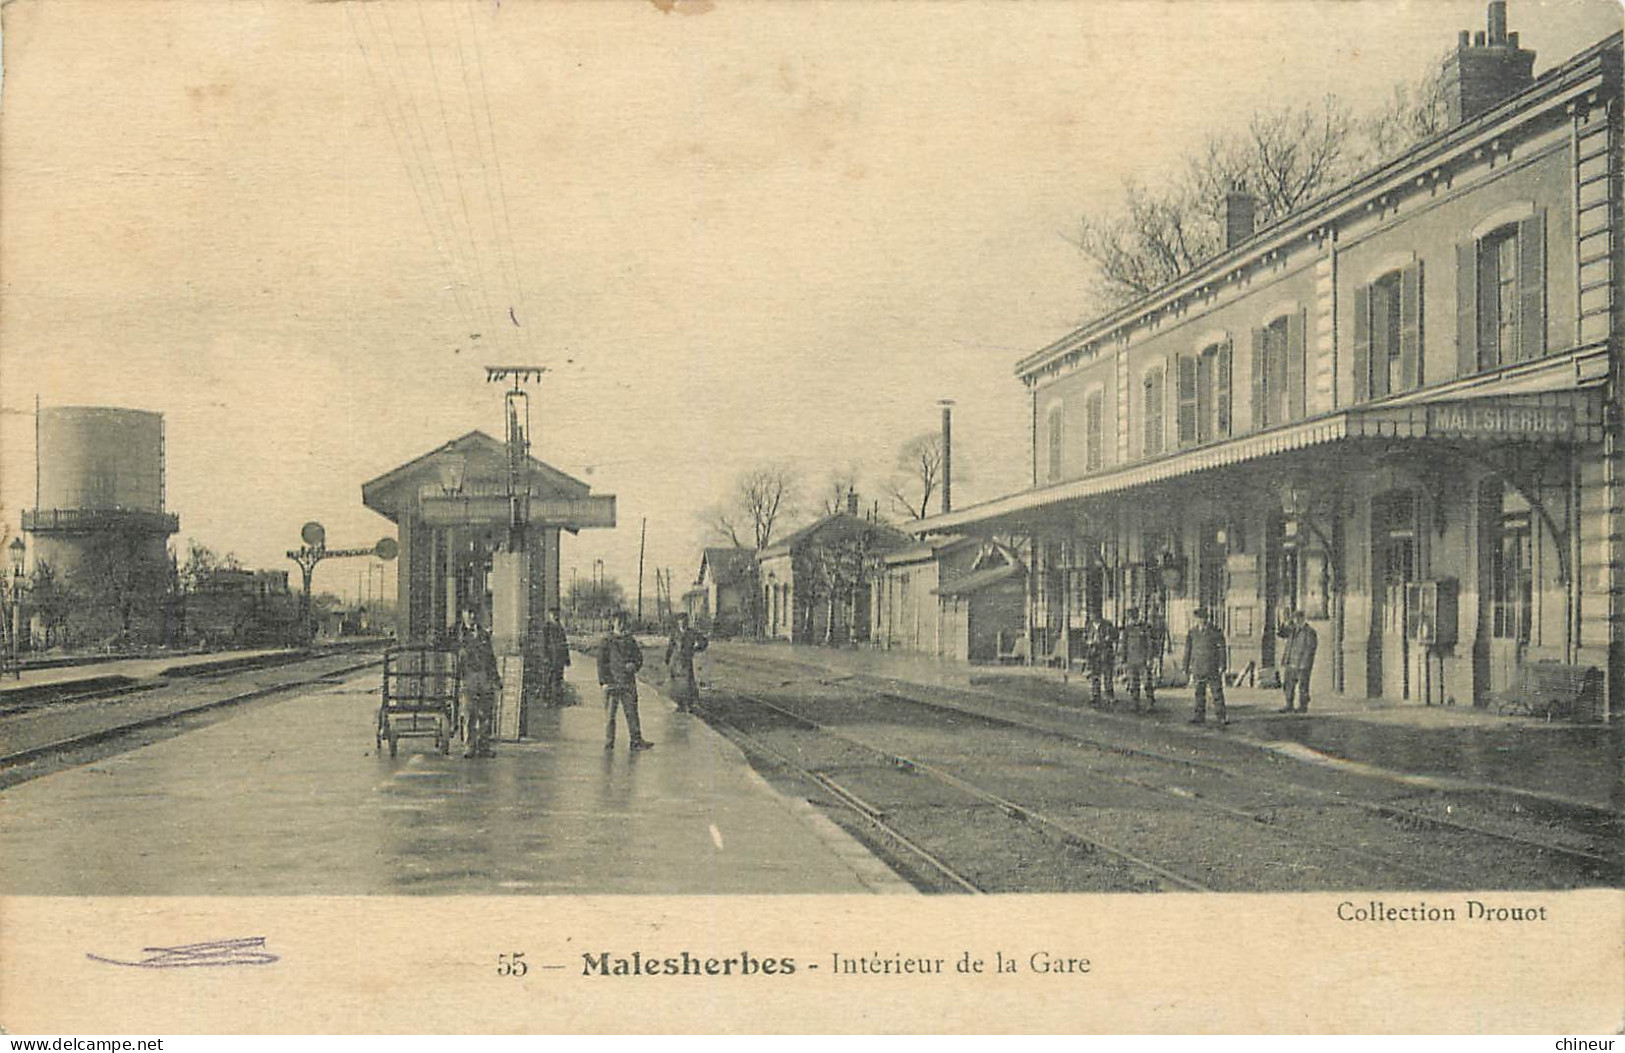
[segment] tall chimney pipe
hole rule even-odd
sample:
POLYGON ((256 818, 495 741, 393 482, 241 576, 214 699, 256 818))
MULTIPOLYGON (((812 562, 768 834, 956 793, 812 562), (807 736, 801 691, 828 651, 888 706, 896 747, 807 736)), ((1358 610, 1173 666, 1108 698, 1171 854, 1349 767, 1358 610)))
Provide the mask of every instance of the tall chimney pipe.
POLYGON ((952 479, 952 407, 955 403, 950 399, 943 399, 938 402, 942 409, 942 491, 941 512, 946 514, 952 511, 951 485, 952 479))

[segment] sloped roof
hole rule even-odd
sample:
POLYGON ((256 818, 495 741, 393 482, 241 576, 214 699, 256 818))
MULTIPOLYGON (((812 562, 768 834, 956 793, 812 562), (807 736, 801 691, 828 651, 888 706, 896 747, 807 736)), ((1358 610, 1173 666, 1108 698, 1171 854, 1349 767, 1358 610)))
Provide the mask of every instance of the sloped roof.
MULTIPOLYGON (((386 513, 394 506, 386 497, 390 492, 409 483, 415 477, 427 474, 434 459, 441 456, 478 454, 498 458, 507 458, 506 444, 479 430, 474 430, 425 453, 363 484, 362 491, 364 506, 386 513)), ((565 496, 583 497, 590 493, 591 486, 531 456, 526 459, 532 476, 565 496)))
POLYGON ((922 561, 933 558, 941 553, 970 544, 981 544, 980 538, 951 534, 923 538, 919 543, 889 553, 884 557, 887 564, 898 564, 922 561))
POLYGON ((737 547, 712 547, 704 549, 698 581, 704 581, 709 569, 710 579, 722 585, 730 584, 746 576, 756 557, 755 550, 737 547))
POLYGON ((1024 575, 1024 567, 1018 563, 1002 563, 995 566, 990 566, 960 578, 935 590, 940 597, 951 597, 970 594, 1017 575, 1024 575))
POLYGON ((815 535, 832 526, 843 523, 866 526, 891 539, 895 539, 900 544, 912 540, 907 534, 887 524, 875 522, 849 513, 842 512, 823 517, 789 535, 780 541, 759 551, 758 559, 774 558, 789 553, 808 541, 815 535))

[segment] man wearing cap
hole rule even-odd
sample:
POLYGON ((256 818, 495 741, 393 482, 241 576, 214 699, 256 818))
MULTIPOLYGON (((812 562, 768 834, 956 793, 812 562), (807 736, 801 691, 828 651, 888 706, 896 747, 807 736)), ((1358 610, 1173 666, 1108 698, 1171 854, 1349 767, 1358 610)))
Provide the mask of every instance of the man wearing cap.
POLYGON ((1310 679, 1318 645, 1318 632, 1308 624, 1306 613, 1300 609, 1293 612, 1278 630, 1278 635, 1286 639, 1282 660, 1282 685, 1286 701, 1280 712, 1287 713, 1294 712, 1294 695, 1297 699, 1297 712, 1307 713, 1310 700, 1310 679))
POLYGON ((613 750, 615 741, 617 708, 624 712, 632 751, 649 750, 654 744, 643 739, 639 717, 636 675, 642 666, 644 657, 641 647, 629 629, 629 619, 625 611, 617 611, 612 618, 612 631, 603 638, 598 650, 598 679, 604 690, 607 720, 605 750, 613 750))
POLYGON ((1190 723, 1200 725, 1206 723, 1206 703, 1208 691, 1212 692, 1218 724, 1222 726, 1227 724, 1223 679, 1223 672, 1227 664, 1227 646, 1222 630, 1211 621, 1210 611, 1199 607, 1194 613, 1195 622, 1186 636, 1184 668, 1194 688, 1195 696, 1195 711, 1190 723))
POLYGON ((1142 684, 1148 709, 1155 707, 1155 681, 1151 666, 1156 653, 1153 647, 1154 631, 1137 608, 1129 608, 1121 632, 1121 650, 1127 688, 1136 713, 1141 710, 1142 684))
POLYGON ((541 657, 545 674, 542 696, 545 704, 550 707, 559 707, 565 703, 564 682, 565 670, 571 663, 567 636, 560 620, 560 611, 555 607, 548 611, 546 620, 541 629, 540 644, 541 657))
POLYGON ((495 755, 491 745, 496 699, 501 683, 491 637, 472 609, 464 609, 458 636, 459 669, 467 711, 467 747, 464 758, 487 758, 495 755))

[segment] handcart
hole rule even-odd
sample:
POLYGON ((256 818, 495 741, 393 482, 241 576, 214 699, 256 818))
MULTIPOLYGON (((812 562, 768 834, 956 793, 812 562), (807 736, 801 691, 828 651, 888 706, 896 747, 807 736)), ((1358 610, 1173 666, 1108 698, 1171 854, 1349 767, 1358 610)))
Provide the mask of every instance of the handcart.
POLYGON ((376 745, 380 750, 387 739, 390 757, 396 756, 399 738, 432 737, 439 753, 449 753, 452 736, 457 725, 460 672, 456 648, 428 644, 394 646, 385 651, 381 705, 377 716, 376 745))

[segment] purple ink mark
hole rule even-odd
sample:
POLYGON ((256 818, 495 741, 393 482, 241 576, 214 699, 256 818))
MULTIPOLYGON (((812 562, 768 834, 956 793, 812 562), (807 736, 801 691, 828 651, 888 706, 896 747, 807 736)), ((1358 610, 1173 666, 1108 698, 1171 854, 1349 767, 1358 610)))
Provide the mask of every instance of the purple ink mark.
POLYGON ((141 952, 149 957, 137 961, 121 960, 89 953, 85 956, 94 961, 121 966, 141 968, 177 968, 211 966, 252 965, 268 965, 279 961, 279 956, 264 950, 266 937, 249 937, 166 947, 144 947, 141 952))

